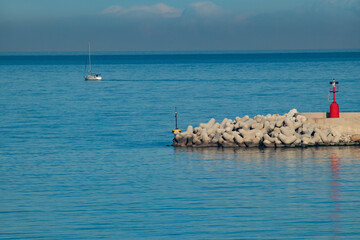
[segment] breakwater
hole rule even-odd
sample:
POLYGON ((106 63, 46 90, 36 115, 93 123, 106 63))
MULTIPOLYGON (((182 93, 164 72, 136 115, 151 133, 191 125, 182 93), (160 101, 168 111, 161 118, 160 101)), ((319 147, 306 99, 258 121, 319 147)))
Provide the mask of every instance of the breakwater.
MULTIPOLYGON (((292 109, 287 113, 283 115, 274 114, 262 115, 258 115, 252 118, 248 116, 240 117, 236 117, 234 120, 225 118, 221 123, 212 118, 206 123, 200 123, 198 127, 188 126, 186 132, 174 131, 173 146, 180 147, 270 147, 274 148, 283 147, 299 147, 335 145, 360 145, 360 134, 350 131, 345 132, 338 128, 332 127, 319 121, 315 121, 309 114, 304 114, 298 113, 296 109, 292 109)), ((360 125, 360 119, 355 118, 351 120, 360 125)))

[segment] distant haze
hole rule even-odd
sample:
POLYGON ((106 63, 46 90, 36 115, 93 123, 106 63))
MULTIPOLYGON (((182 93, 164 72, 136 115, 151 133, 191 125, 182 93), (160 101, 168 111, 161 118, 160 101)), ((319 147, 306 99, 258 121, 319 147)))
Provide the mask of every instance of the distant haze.
POLYGON ((68 0, 58 1, 36 0, 0 0, 0 52, 44 52, 85 51, 90 40, 94 51, 155 51, 212 50, 277 50, 300 49, 360 49, 360 0, 232 0, 222 1, 218 0, 208 1, 173 0, 165 1, 148 0, 144 1, 137 0, 129 1, 110 0, 106 1, 90 0, 68 0))

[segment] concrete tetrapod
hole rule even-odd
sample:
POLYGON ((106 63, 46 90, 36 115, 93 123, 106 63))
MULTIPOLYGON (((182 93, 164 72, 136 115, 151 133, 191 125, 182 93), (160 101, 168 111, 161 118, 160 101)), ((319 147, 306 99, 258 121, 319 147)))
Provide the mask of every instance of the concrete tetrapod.
POLYGON ((200 123, 198 127, 188 126, 187 131, 182 133, 178 131, 174 132, 173 146, 180 147, 269 147, 273 148, 282 147, 302 147, 322 145, 349 145, 360 144, 360 135, 353 137, 346 135, 341 135, 335 130, 328 128, 322 128, 316 124, 308 122, 306 117, 298 114, 295 108, 283 115, 275 114, 269 114, 265 116, 258 115, 253 118, 246 116, 242 117, 237 117, 233 120, 226 118, 220 123, 216 122, 214 118, 210 119, 207 123, 200 123))

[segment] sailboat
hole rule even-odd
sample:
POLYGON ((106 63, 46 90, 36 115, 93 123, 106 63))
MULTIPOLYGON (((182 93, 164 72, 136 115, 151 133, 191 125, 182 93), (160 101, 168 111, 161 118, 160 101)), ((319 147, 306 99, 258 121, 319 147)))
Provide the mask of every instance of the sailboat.
POLYGON ((92 73, 91 70, 91 56, 90 51, 91 53, 90 48, 90 41, 89 43, 89 74, 85 76, 84 75, 85 80, 90 81, 98 81, 102 80, 101 74, 92 73))

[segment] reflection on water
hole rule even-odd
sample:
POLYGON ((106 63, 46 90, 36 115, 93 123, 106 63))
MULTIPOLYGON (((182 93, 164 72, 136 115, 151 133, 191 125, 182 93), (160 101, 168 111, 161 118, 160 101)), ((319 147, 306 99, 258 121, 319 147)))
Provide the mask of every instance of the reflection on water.
MULTIPOLYGON (((238 191, 249 196, 250 199, 255 199, 254 195, 261 196, 249 207, 267 208, 268 204, 273 205, 274 213, 269 217, 268 209, 261 214, 264 220, 271 218, 274 223, 293 228, 293 233, 304 234, 314 239, 326 236, 326 239, 351 239, 360 233, 352 227, 355 222, 360 223, 357 217, 359 198, 359 190, 358 173, 360 157, 360 148, 356 146, 335 146, 331 147, 295 148, 268 149, 244 148, 174 148, 175 158, 179 160, 187 159, 194 169, 202 168, 204 172, 208 171, 212 175, 222 168, 226 170, 221 174, 228 174, 237 181, 239 190, 234 187, 233 192, 238 191), (267 201, 262 198, 262 193, 272 200, 267 201), (243 190, 250 187, 255 188, 250 192, 243 190), (305 232, 307 228, 313 229, 309 232, 305 232), (280 215, 285 213, 289 215, 280 215)), ((234 196, 239 197, 239 202, 246 201, 234 193, 234 196)), ((248 216, 248 220, 253 218, 248 216)))
POLYGON ((333 211, 331 215, 331 217, 333 225, 333 234, 335 234, 331 237, 334 239, 339 239, 338 235, 340 226, 340 216, 339 212, 341 207, 340 201, 341 203, 340 196, 341 184, 341 180, 339 176, 340 173, 341 161, 337 153, 333 153, 330 155, 331 171, 331 198, 333 201, 333 211))
POLYGON ((174 153, 186 153, 190 156, 200 159, 208 160, 215 159, 235 159, 245 161, 255 161, 259 160, 264 161, 273 160, 282 161, 286 160, 288 161, 293 159, 303 161, 327 162, 330 156, 341 156, 342 161, 360 160, 360 148, 357 146, 328 146, 326 147, 295 148, 276 148, 278 149, 266 148, 262 149, 256 148, 215 148, 217 147, 209 148, 174 148, 174 153))

